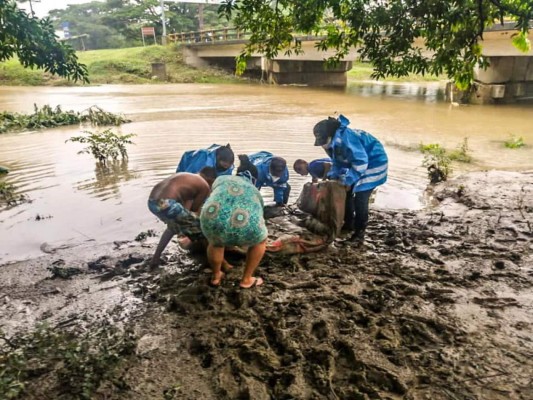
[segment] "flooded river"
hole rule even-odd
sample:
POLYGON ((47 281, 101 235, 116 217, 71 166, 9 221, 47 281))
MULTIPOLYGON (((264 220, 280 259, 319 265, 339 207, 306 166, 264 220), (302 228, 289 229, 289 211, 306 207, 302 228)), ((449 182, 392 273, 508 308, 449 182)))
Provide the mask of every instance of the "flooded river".
MULTIPOLYGON (((133 146, 128 147, 129 161, 112 165, 111 172, 99 169, 90 155, 77 154, 83 145, 64 141, 86 129, 96 128, 75 126, 32 132, 0 135, 0 164, 12 171, 4 178, 28 196, 31 202, 0 211, 0 263, 42 255, 42 249, 64 245, 74 246, 88 240, 103 242, 133 239, 139 232, 153 229, 161 233, 163 226, 147 209, 146 202, 150 190, 155 183, 172 173, 184 151, 205 147, 213 143, 230 143, 237 154, 268 150, 287 159, 290 166, 297 157, 310 159, 324 156, 322 149, 313 147, 312 127, 319 120, 336 112, 345 114, 352 122, 351 126, 369 131, 385 143, 390 159, 389 182, 378 191, 374 207, 418 209, 424 205, 423 193, 427 180, 420 152, 404 150, 422 143, 439 143, 453 150, 466 136, 474 158, 473 164, 455 166, 455 174, 472 169, 533 169, 533 108, 527 105, 499 106, 453 106, 442 101, 442 85, 376 84, 354 85, 343 91, 336 91, 296 87, 277 87, 254 85, 183 85, 108 86, 61 88, 0 87, 0 111, 33 112, 33 105, 61 105, 63 109, 81 111, 95 104, 107 111, 124 114, 134 122, 115 128, 116 132, 136 134, 133 146), (515 150, 506 149, 503 144, 511 134, 522 137, 529 147, 515 150)), ((291 169, 292 196, 294 201, 305 179, 294 174, 291 169)), ((272 199, 271 189, 265 188, 263 193, 267 201, 272 199)))

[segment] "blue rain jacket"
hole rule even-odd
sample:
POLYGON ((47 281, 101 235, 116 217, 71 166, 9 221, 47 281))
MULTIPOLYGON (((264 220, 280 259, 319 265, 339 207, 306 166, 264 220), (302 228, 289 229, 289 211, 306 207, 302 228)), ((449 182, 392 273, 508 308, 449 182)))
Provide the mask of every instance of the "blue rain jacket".
POLYGON ((315 179, 322 179, 323 177, 323 173, 324 169, 323 164, 326 163, 330 163, 332 162, 331 158, 327 157, 326 158, 318 159, 311 161, 308 165, 308 170, 310 175, 315 179))
POLYGON ((249 154, 249 159, 256 167, 258 171, 258 178, 256 182, 256 187, 259 189, 265 186, 272 187, 274 191, 274 201, 279 204, 283 204, 284 195, 288 188, 287 181, 288 183, 289 175, 288 168, 286 167, 279 180, 274 183, 271 175, 270 174, 270 166, 272 159, 275 156, 271 153, 266 151, 261 151, 253 154, 249 154))
POLYGON ((377 139, 370 134, 362 130, 347 128, 350 122, 345 116, 341 115, 338 118, 340 126, 335 133, 327 150, 332 159, 332 168, 328 174, 328 178, 336 179, 348 186, 352 186, 352 191, 357 192, 366 191, 374 188, 386 182, 387 178, 388 162, 388 158, 383 146, 377 139))
MULTIPOLYGON (((183 154, 175 172, 183 172, 198 173, 203 168, 207 166, 216 168, 216 150, 223 146, 216 144, 212 144, 209 148, 196 150, 187 151, 183 154)), ((231 167, 223 171, 216 171, 216 176, 227 175, 231 175, 234 168, 234 164, 231 167)))

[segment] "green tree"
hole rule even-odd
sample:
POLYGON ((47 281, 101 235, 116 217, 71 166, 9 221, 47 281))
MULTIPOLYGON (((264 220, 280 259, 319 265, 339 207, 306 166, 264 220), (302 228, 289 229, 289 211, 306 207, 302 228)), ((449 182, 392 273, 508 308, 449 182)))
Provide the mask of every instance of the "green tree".
POLYGON ((165 2, 168 9, 166 12, 166 16, 168 19, 168 27, 170 32, 183 32, 194 31, 202 29, 206 30, 223 28, 229 26, 229 22, 225 18, 221 18, 218 14, 218 5, 204 5, 191 3, 165 2), (202 14, 203 26, 204 27, 200 28, 200 13, 202 14))
POLYGON ((46 71, 72 80, 88 82, 87 66, 79 63, 74 50, 68 45, 58 42, 52 23, 47 19, 42 20, 29 15, 24 11, 19 9, 15 1, 9 0, 0 0, 0 62, 4 61, 16 56, 24 67, 35 68, 42 68, 46 71))
POLYGON ((86 48, 91 49, 116 48, 137 45, 141 43, 138 31, 135 36, 127 28, 129 19, 128 14, 128 4, 121 0, 109 0, 105 2, 94 1, 81 4, 74 4, 68 5, 66 9, 51 10, 49 14, 57 30, 61 28, 62 23, 68 22, 71 35, 74 36, 85 34, 89 36, 84 40, 86 48))
POLYGON ((276 56, 280 50, 299 53, 302 46, 294 32, 306 34, 325 35, 317 44, 319 50, 336 49, 336 55, 327 61, 333 63, 340 61, 355 46, 362 59, 369 61, 374 65, 373 77, 405 76, 410 73, 439 75, 445 74, 454 79, 458 87, 465 88, 472 82, 475 65, 483 67, 488 64, 481 54, 480 42, 485 28, 505 19, 511 19, 516 23, 517 33, 513 40, 516 47, 525 50, 529 48, 527 37, 529 22, 533 15, 533 0, 394 0, 382 1, 360 0, 277 0, 273 1, 255 0, 229 0, 220 7, 220 13, 233 19, 236 27, 251 33, 251 38, 240 57, 240 63, 256 51, 270 57, 276 56), (423 47, 431 51, 432 55, 424 55, 423 47))
MULTIPOLYGON (((155 27, 157 37, 162 35, 162 29, 159 0, 107 0, 105 1, 96 1, 80 4, 71 4, 65 9, 51 10, 50 16, 56 28, 60 29, 62 23, 68 21, 71 35, 88 34, 88 38, 84 40, 86 47, 91 49, 102 48, 112 48, 142 45, 140 30, 142 26, 151 26, 155 27)), ((199 4, 185 3, 178 3, 171 1, 164 2, 168 32, 182 32, 199 30, 199 4)), ((203 5, 203 13, 204 29, 212 29, 222 27, 228 24, 224 18, 220 18, 217 12, 218 6, 214 5, 203 5)))

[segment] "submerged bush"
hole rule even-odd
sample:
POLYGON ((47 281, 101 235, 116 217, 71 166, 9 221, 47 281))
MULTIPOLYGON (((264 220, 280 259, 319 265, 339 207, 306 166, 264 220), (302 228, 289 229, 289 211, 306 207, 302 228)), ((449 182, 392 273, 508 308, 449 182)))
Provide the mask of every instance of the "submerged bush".
POLYGON ((12 184, 2 181, 0 184, 0 204, 4 203, 8 206, 14 206, 28 201, 28 197, 23 194, 16 194, 16 187, 12 184))
POLYGON ((428 175, 430 183, 434 184, 442 181, 446 181, 452 170, 451 164, 453 160, 465 163, 470 163, 472 159, 468 145, 468 138, 464 138, 462 143, 458 145, 456 149, 449 152, 439 144, 426 144, 420 143, 419 150, 425 155, 423 160, 422 165, 426 167, 428 171, 428 175))
POLYGON ((99 106, 93 106, 81 112, 69 111, 63 111, 59 105, 53 108, 49 105, 44 105, 41 109, 34 103, 34 113, 29 115, 20 113, 4 112, 0 112, 0 133, 12 131, 17 131, 39 129, 84 123, 89 123, 96 126, 107 125, 113 125, 117 126, 131 121, 123 116, 104 111, 99 106))
POLYGON ((420 151, 425 154, 422 165, 426 167, 428 171, 428 176, 430 183, 434 184, 439 182, 446 181, 449 175, 452 171, 451 164, 451 160, 445 149, 438 144, 431 144, 425 145, 421 143, 420 146, 420 151))
POLYGON ((109 159, 116 160, 120 157, 125 160, 128 156, 126 146, 128 144, 134 144, 130 139, 136 135, 132 134, 121 135, 115 134, 110 128, 102 132, 98 132, 84 131, 88 136, 78 136, 72 137, 66 141, 88 144, 84 149, 78 152, 78 154, 92 154, 97 161, 105 165, 109 159))
POLYGON ((465 163, 469 163, 473 160, 470 154, 469 155, 470 151, 468 144, 468 138, 464 138, 462 143, 458 145, 456 149, 451 151, 449 154, 450 159, 454 161, 457 161, 465 163))
POLYGON ((504 144, 506 148, 515 149, 520 148, 526 146, 522 137, 516 137, 515 135, 511 134, 509 139, 504 142, 504 144))

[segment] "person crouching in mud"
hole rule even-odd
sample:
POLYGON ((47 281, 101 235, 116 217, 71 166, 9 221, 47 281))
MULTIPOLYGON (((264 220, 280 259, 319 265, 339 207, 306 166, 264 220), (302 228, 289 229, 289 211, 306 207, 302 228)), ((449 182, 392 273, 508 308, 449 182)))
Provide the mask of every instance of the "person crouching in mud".
POLYGON ((266 241, 268 233, 263 216, 263 199, 254 182, 258 177, 257 169, 249 160, 247 156, 239 156, 241 163, 237 171, 237 176, 220 176, 213 185, 211 194, 203 206, 200 217, 201 227, 204 234, 208 241, 207 257, 212 270, 211 286, 219 286, 224 276, 223 268, 225 247, 230 246, 244 246, 248 247, 243 275, 239 286, 245 289, 264 284, 261 277, 254 277, 254 273, 264 255, 266 247, 266 241))
POLYGON ((160 256, 174 235, 183 235, 193 242, 204 239, 197 214, 210 193, 210 188, 216 177, 216 170, 212 167, 203 167, 197 175, 186 172, 177 173, 156 184, 149 195, 148 206, 149 210, 161 220, 167 224, 167 228, 162 235, 151 261, 151 266, 156 268, 160 263, 160 256))
POLYGON ((223 146, 216 144, 212 145, 206 149, 193 150, 187 151, 183 154, 175 172, 184 172, 197 173, 204 167, 214 167, 216 171, 216 176, 227 175, 231 175, 234 167, 234 154, 229 143, 227 145, 223 146))

